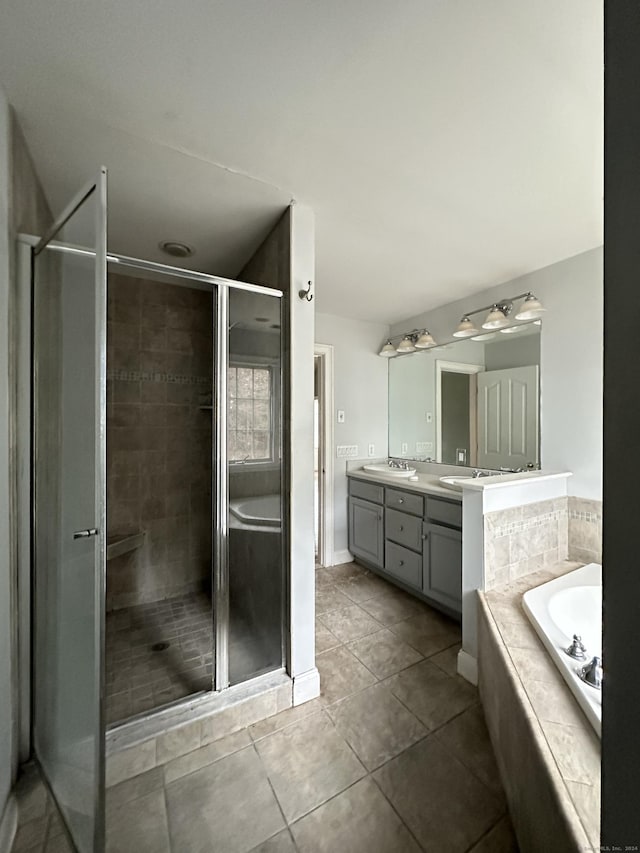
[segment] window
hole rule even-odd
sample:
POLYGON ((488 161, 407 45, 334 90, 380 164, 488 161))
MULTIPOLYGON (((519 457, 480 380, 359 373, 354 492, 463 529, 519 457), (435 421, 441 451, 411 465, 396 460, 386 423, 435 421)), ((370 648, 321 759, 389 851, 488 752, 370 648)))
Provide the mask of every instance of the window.
POLYGON ((274 460, 274 403, 275 397, 273 368, 267 365, 231 364, 228 373, 228 457, 230 462, 269 462, 274 460))

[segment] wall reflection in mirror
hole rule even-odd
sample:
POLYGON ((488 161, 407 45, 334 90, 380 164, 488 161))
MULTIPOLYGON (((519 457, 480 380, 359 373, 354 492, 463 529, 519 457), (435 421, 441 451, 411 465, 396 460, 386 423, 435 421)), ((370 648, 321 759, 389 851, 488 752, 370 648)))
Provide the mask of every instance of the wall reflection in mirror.
POLYGON ((537 322, 513 327, 506 333, 496 332, 389 359, 389 456, 498 470, 505 469, 516 471, 540 467, 539 388, 541 325, 537 322))

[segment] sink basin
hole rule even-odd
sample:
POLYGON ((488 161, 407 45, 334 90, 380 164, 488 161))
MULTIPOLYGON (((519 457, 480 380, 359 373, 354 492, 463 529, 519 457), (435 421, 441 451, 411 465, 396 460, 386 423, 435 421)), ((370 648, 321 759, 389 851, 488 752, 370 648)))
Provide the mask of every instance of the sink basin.
POLYGON ((365 471, 372 473, 382 474, 394 477, 403 478, 407 478, 415 475, 417 470, 413 468, 405 469, 392 468, 384 464, 369 464, 363 466, 365 471))
POLYGON ((439 478, 440 483, 446 487, 458 491, 462 491, 462 484, 473 479, 471 476, 445 476, 439 478))

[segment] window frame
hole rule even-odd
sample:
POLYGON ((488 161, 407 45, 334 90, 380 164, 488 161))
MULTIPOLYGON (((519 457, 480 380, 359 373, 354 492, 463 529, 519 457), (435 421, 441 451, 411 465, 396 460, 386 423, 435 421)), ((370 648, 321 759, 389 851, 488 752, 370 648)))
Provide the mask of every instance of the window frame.
MULTIPOLYGON (((271 402, 270 458, 259 460, 229 460, 228 465, 230 472, 275 470, 281 468, 280 421, 281 393, 279 359, 260 356, 230 356, 228 362, 228 368, 236 368, 269 369, 271 380, 271 402)), ((229 392, 227 392, 227 406, 230 398, 229 392)))

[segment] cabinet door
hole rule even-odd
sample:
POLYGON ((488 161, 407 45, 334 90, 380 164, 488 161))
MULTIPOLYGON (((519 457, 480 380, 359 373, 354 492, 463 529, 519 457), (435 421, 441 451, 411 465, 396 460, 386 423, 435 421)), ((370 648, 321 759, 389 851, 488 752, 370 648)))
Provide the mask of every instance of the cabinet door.
POLYGON ((423 527, 425 537, 423 555, 423 590, 424 594, 454 610, 461 612, 462 540, 461 531, 426 522, 423 527))
POLYGON ((384 556, 384 512, 383 507, 358 498, 349 498, 349 550, 356 556, 382 569, 384 556))

